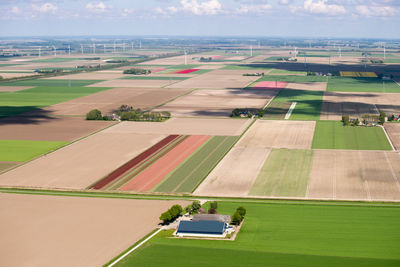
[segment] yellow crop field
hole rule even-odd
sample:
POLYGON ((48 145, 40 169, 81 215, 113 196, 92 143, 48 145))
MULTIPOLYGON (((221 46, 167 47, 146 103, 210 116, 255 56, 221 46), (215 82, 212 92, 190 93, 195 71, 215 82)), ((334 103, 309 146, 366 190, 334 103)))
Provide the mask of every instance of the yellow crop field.
POLYGON ((340 74, 340 76, 345 77, 375 77, 373 78, 379 77, 373 72, 357 72, 345 71, 341 71, 340 74))

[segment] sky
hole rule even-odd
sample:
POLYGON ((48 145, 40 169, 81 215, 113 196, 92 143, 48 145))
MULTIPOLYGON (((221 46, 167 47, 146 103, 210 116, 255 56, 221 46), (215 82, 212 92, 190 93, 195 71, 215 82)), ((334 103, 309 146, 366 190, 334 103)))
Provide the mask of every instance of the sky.
POLYGON ((207 36, 235 36, 322 37, 379 38, 400 39, 400 0, 243 0, 104 0, 100 1, 84 0, 0 0, 0 36, 64 36, 125 35, 129 36, 140 35, 207 36))

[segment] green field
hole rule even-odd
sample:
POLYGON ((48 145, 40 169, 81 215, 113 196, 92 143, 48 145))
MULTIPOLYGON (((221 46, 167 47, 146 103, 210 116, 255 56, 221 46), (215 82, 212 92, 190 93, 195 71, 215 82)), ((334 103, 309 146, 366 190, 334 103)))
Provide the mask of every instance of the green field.
POLYGON ((297 83, 306 82, 327 82, 327 77, 319 76, 308 76, 290 75, 286 76, 278 75, 266 75, 257 80, 257 82, 264 81, 274 81, 293 82, 297 83))
POLYGON ((310 54, 306 53, 308 54, 303 55, 305 54, 298 54, 297 57, 325 57, 323 58, 331 57, 331 55, 327 54, 310 54))
POLYGON ((368 77, 369 78, 353 77, 330 77, 328 82, 327 91, 332 91, 355 92, 367 92, 390 93, 400 93, 400 86, 393 81, 382 81, 381 79, 368 77))
POLYGON ((292 71, 281 69, 272 69, 268 74, 268 75, 271 74, 278 74, 295 75, 306 75, 307 73, 308 72, 300 71, 292 71))
POLYGON ((297 102, 296 106, 291 115, 289 120, 319 120, 322 103, 323 91, 292 90, 284 90, 286 89, 280 91, 276 97, 272 100, 265 110, 265 118, 271 118, 282 119, 285 115, 292 102, 297 102))
POLYGON ((172 172, 158 185, 151 191, 158 192, 193 192, 195 189, 219 162, 237 141, 239 137, 235 136, 214 136, 188 158, 172 172))
POLYGON ((400 63, 400 59, 398 58, 396 59, 385 59, 384 62, 387 63, 400 63))
POLYGON ((304 203, 300 204, 267 204, 218 202, 218 212, 224 214, 232 214, 239 205, 243 205, 247 210, 246 218, 240 232, 235 241, 224 241, 180 239, 168 238, 172 231, 162 231, 144 245, 121 261, 117 266, 187 266, 193 262, 200 266, 309 266, 313 267, 330 266, 346 267, 363 266, 400 266, 400 254, 398 250, 400 242, 400 229, 398 225, 400 218, 400 207, 375 207, 366 205, 354 206, 350 204, 339 205, 325 204, 321 203, 316 205, 304 203))
POLYGON ((74 61, 83 60, 87 60, 83 58, 48 58, 46 59, 38 59, 29 61, 27 62, 34 63, 60 63, 74 61))
POLYGON ((21 91, 13 92, 0 92, 0 118, 14 115, 33 110, 80 97, 99 92, 104 90, 108 90, 110 88, 90 87, 55 87, 47 86, 45 87, 37 87, 21 91))
POLYGON ((273 149, 270 153, 248 195, 263 196, 296 197, 305 197, 312 164, 313 154, 313 150, 300 150, 278 149, 273 149))
POLYGON ((265 70, 270 69, 264 65, 227 65, 224 67, 220 69, 233 70, 265 70))
POLYGON ((189 77, 174 77, 156 76, 129 76, 127 77, 123 77, 123 79, 143 80, 185 80, 191 78, 189 77))
POLYGON ((103 81, 101 80, 64 80, 42 79, 32 79, 30 80, 15 81, 7 82, 2 82, 1 81, 0 86, 42 86, 61 87, 81 87, 89 85, 103 81))
POLYGON ((340 149, 363 150, 392 150, 389 141, 388 141, 384 132, 381 127, 343 126, 341 122, 333 121, 317 121, 312 146, 313 149, 340 149))
POLYGON ((10 168, 18 164, 17 162, 0 162, 0 172, 10 168))
POLYGON ((6 64, 0 63, 0 67, 6 67, 20 65, 18 64, 13 64, 9 63, 11 64, 5 63, 6 64))
POLYGON ((67 144, 67 142, 49 141, 42 141, 20 140, 0 140, 0 161, 11 161, 20 162, 27 161, 67 144))

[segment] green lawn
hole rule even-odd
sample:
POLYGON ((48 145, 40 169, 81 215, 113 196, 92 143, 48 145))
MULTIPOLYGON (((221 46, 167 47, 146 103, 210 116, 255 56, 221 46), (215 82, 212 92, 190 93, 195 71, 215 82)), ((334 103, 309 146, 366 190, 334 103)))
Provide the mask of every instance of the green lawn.
MULTIPOLYGON (((235 241, 196 240, 167 238, 172 231, 163 231, 120 262, 116 266, 187 266, 192 263, 201 266, 317 266, 337 266, 341 267, 368 266, 400 266, 400 254, 398 250, 400 242, 400 229, 398 225, 400 218, 400 207, 383 207, 319 204, 315 205, 304 203, 302 204, 264 204, 248 203, 242 204, 247 210, 246 218, 240 232, 235 241)), ((218 212, 224 214, 232 214, 241 203, 218 202, 218 212)))
POLYGON ((301 197, 305 197, 309 178, 312 164, 313 154, 313 150, 300 150, 278 149, 273 149, 270 153, 248 195, 263 196, 301 197))
POLYGON ((0 161, 4 161, 19 162, 27 161, 67 144, 67 142, 51 141, 42 141, 20 140, 0 140, 0 161))
POLYGON ((280 119, 286 115, 287 109, 291 105, 287 103, 297 102, 296 106, 291 115, 289 120, 319 120, 322 103, 323 91, 292 90, 286 90, 284 89, 279 92, 277 96, 273 99, 267 107, 265 117, 269 118, 271 112, 271 116, 272 116, 280 119), (282 112, 282 115, 277 113, 282 112))
POLYGON ((258 79, 257 82, 262 81, 274 81, 293 82, 297 83, 306 82, 327 82, 327 77, 319 76, 308 76, 290 75, 286 76, 278 75, 265 75, 258 79))
POLYGON ((395 93, 400 93, 400 86, 393 81, 382 81, 381 79, 368 77, 369 78, 353 77, 330 77, 328 82, 327 91, 333 91, 356 92, 362 92, 395 93))
POLYGON ((333 121, 317 121, 312 146, 313 149, 340 149, 363 150, 392 150, 389 141, 388 141, 384 132, 381 127, 364 127, 360 126, 356 127, 350 126, 343 126, 341 122, 333 121))
POLYGON ((16 92, 0 92, 0 118, 14 115, 33 110, 58 103, 77 98, 109 89, 110 88, 96 87, 49 87, 38 87, 16 92))
POLYGON ((212 170, 231 148, 235 144, 239 137, 235 136, 214 136, 188 158, 165 178, 160 184, 155 187, 152 191, 159 192, 192 192, 212 170))
POLYGON ((191 78, 189 77, 174 77, 156 76, 125 76, 127 77, 123 77, 123 79, 144 80, 185 80, 191 78))
POLYGON ((71 80, 65 79, 65 80, 43 79, 32 79, 30 80, 15 81, 7 82, 2 82, 1 81, 0 86, 41 86, 62 87, 81 87, 89 85, 96 83, 101 82, 101 80, 71 80))
POLYGON ((275 69, 271 70, 268 74, 268 75, 271 74, 278 74, 295 75, 306 75, 307 73, 308 72, 300 71, 291 71, 283 69, 275 69))

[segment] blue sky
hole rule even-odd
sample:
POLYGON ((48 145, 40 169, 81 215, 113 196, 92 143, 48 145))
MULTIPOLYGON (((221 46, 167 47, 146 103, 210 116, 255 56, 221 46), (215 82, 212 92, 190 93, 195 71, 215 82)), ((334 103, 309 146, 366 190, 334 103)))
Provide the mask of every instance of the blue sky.
POLYGON ((76 0, 0 0, 0 36, 28 36, 37 35, 41 36, 68 35, 188 35, 243 36, 320 37, 356 37, 379 38, 400 38, 400 0, 237 0, 104 0, 100 1, 76 0))

